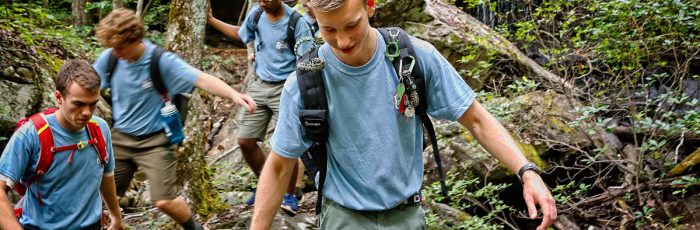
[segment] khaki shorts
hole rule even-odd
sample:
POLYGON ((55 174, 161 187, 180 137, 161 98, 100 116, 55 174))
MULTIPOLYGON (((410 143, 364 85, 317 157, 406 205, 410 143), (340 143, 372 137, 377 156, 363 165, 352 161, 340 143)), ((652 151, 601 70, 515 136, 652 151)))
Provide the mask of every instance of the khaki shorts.
POLYGON ((427 227, 424 213, 420 204, 410 205, 401 208, 399 207, 383 211, 359 211, 346 208, 324 197, 322 204, 322 208, 319 217, 319 229, 324 230, 331 230, 346 229, 350 230, 359 229, 388 229, 403 230, 426 229, 427 227))
POLYGON ((279 107, 281 94, 284 87, 284 83, 272 84, 263 82, 253 75, 254 78, 250 80, 247 89, 247 94, 255 100, 257 106, 255 111, 249 114, 243 107, 239 110, 238 119, 238 130, 237 132, 238 138, 247 139, 254 139, 263 140, 267 132, 268 125, 271 123, 274 125, 277 119, 279 112, 279 107))
POLYGON ((123 196, 128 189, 135 172, 140 168, 145 174, 149 181, 151 198, 152 202, 160 200, 172 200, 178 196, 178 189, 176 185, 176 169, 177 161, 175 155, 175 145, 169 145, 165 133, 163 132, 147 137, 136 138, 112 129, 112 137, 113 149, 115 156, 115 179, 117 195, 123 196))

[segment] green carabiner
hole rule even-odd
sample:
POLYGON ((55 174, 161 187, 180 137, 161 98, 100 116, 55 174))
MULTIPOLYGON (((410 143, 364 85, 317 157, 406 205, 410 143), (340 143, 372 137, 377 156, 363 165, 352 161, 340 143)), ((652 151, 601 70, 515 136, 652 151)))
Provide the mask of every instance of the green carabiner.
POLYGON ((388 41, 387 48, 385 52, 385 56, 387 56, 390 60, 391 61, 395 60, 393 59, 400 56, 400 50, 398 44, 398 39, 392 39, 388 41), (390 50, 392 50, 392 47, 395 52, 391 53, 390 54, 390 50))

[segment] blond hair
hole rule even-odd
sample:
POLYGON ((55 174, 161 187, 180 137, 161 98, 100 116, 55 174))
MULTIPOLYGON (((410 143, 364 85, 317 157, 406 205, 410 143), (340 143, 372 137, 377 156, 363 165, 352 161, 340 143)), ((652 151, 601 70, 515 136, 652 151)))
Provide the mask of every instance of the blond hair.
POLYGON ((100 79, 97 73, 94 69, 91 64, 84 60, 67 60, 61 67, 57 75, 56 84, 56 89, 64 96, 68 95, 67 90, 73 82, 77 83, 81 87, 91 91, 95 91, 100 89, 100 79))
POLYGON ((113 10, 113 11, 101 20, 96 30, 96 34, 99 41, 104 47, 115 47, 139 41, 143 39, 145 31, 143 24, 140 19, 133 10, 131 10, 124 8, 113 10))

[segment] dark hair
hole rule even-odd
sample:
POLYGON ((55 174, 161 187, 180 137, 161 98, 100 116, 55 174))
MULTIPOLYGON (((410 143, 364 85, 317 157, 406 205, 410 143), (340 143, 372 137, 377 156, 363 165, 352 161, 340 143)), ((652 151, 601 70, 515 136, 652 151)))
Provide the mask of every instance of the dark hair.
POLYGON ((60 93, 64 95, 68 95, 67 90, 74 81, 80 86, 88 90, 100 90, 100 80, 99 76, 92 66, 88 62, 84 60, 67 60, 61 67, 57 75, 56 84, 56 88, 60 93))

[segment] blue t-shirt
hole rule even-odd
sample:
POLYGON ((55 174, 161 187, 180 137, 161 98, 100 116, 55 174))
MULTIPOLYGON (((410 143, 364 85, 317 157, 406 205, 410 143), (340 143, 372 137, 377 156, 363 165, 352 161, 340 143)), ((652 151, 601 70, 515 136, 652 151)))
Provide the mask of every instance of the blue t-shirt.
MULTIPOLYGON (((257 28, 258 34, 254 34, 253 25, 254 16, 256 11, 262 9, 258 6, 253 7, 238 32, 240 37, 244 43, 248 43, 254 40, 255 54, 254 66, 257 76, 266 81, 282 81, 286 80, 290 73, 295 71, 296 57, 293 51, 294 47, 288 47, 287 38, 287 26, 291 15, 295 10, 283 3, 285 14, 281 19, 273 23, 268 20, 267 13, 263 11, 257 24, 257 28)), ((303 19, 298 20, 294 31, 295 41, 299 41, 305 37, 312 37, 309 26, 303 19)), ((307 42, 300 45, 299 52, 302 53, 310 50, 311 44, 307 42)))
MULTIPOLYGON (((67 162, 71 154, 70 150, 55 153, 53 161, 47 173, 28 188, 23 205, 23 215, 18 221, 22 224, 27 224, 38 226, 42 229, 77 229, 84 228, 99 221, 101 217, 102 202, 99 190, 103 175, 113 173, 115 164, 109 127, 103 119, 93 115, 92 119, 98 122, 105 140, 108 157, 107 165, 102 166, 99 161, 99 155, 92 145, 80 150, 76 150, 70 163, 67 162), (41 193, 42 207, 38 203, 37 192, 41 193)), ((0 173, 14 182, 29 180, 34 174, 34 170, 39 158, 41 148, 36 128, 30 120, 14 133, 0 158, 0 173)), ((66 146, 89 140, 87 128, 74 132, 63 127, 59 124, 55 114, 45 116, 53 135, 55 147, 66 146)))
MULTIPOLYGON (((328 152, 328 172, 324 189, 324 196, 345 207, 357 210, 383 210, 394 207, 420 190, 423 176, 422 143, 422 125, 418 117, 407 118, 395 109, 393 100, 398 80, 396 73, 388 58, 384 56, 386 45, 380 33, 373 29, 377 36, 377 48, 371 60, 363 66, 353 67, 342 63, 332 52, 330 47, 326 44, 319 49, 319 57, 326 62, 323 71, 324 83, 328 101, 330 126, 327 146, 328 152)), ((440 119, 458 120, 473 102, 475 95, 445 58, 429 43, 412 37, 411 41, 413 45, 426 82, 426 90, 429 116, 440 119)), ((299 113, 303 106, 299 92, 296 76, 292 74, 286 83, 281 98, 279 119, 271 143, 273 150, 282 156, 289 158, 298 158, 311 144, 299 119, 299 113)))
MULTIPOLYGON (((164 105, 159 93, 151 80, 150 73, 150 63, 153 51, 156 46, 148 41, 144 40, 146 47, 144 53, 134 64, 120 58, 111 77, 111 87, 106 80, 106 76, 108 69, 108 60, 112 49, 107 49, 102 52, 93 65, 102 80, 101 88, 111 88, 112 104, 113 128, 121 132, 133 136, 150 134, 164 129, 160 114, 160 110, 164 105)), ((159 60, 159 69, 165 86, 168 90, 170 98, 179 93, 190 93, 193 89, 194 83, 201 72, 184 61, 172 52, 164 52, 159 60)))

